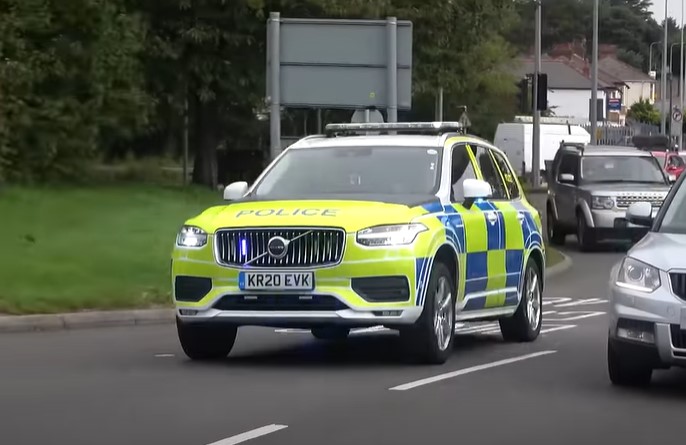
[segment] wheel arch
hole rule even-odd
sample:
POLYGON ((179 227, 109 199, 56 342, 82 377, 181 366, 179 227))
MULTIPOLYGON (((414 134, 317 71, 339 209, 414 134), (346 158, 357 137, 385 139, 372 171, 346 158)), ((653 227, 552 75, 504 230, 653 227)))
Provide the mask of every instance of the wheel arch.
POLYGON ((453 281, 454 290, 457 296, 460 288, 459 282, 460 278, 460 262, 458 252, 452 244, 448 243, 444 243, 439 246, 433 257, 433 262, 440 262, 447 265, 451 273, 451 277, 453 281))
MULTIPOLYGON (((545 270, 546 266, 545 255, 543 251, 540 246, 533 246, 529 252, 524 262, 522 272, 522 278, 519 282, 523 284, 523 277, 526 271, 526 267, 530 259, 535 262, 539 269, 541 281, 542 290, 544 289, 545 283, 545 270)), ((520 294, 524 290, 520 288, 520 294)))

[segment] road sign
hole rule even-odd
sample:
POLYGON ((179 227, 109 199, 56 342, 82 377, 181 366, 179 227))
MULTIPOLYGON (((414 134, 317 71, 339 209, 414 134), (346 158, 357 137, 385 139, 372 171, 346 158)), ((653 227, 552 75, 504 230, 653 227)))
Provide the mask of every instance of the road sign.
POLYGON ((676 122, 681 122, 683 116, 681 110, 675 107, 672 113, 672 120, 676 122))
POLYGON ((620 111, 621 109, 621 100, 617 98, 612 98, 608 99, 608 109, 614 111, 620 111))

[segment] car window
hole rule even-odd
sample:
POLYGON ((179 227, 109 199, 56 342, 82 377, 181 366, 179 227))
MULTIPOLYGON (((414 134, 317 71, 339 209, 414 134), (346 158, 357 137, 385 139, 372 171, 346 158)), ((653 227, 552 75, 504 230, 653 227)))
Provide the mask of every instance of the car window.
POLYGON ((519 198, 519 189, 516 181, 516 177, 505 158, 505 156, 497 151, 491 150, 491 154, 493 155, 495 161, 499 168, 501 173, 504 180, 505 186, 509 194, 510 199, 514 199, 519 198))
POLYGON ((575 179, 578 179, 578 159, 576 155, 568 153, 564 153, 561 158, 558 171, 558 175, 563 174, 570 174, 574 175, 575 179))
POLYGON ((452 190, 451 202, 461 202, 464 200, 463 189, 463 184, 465 179, 476 179, 476 174, 474 169, 465 144, 458 144, 453 147, 452 152, 451 180, 452 190))
POLYGON ((490 184, 493 190, 493 194, 492 199, 498 200, 501 199, 507 199, 507 193, 501 176, 494 162, 487 149, 483 147, 474 145, 470 145, 471 148, 474 154, 484 179, 486 181, 490 184))
POLYGON ((680 168, 684 166, 684 161, 681 157, 677 155, 672 155, 674 156, 670 156, 668 161, 667 166, 671 168, 680 168))
POLYGON ((590 156, 582 158, 581 171, 581 179, 584 184, 595 183, 619 183, 624 182, 643 183, 666 184, 667 180, 663 171, 657 160, 651 156, 590 156))
POLYGON ((686 234, 686 188, 681 180, 677 190, 673 191, 674 194, 666 208, 662 209, 663 213, 659 222, 658 232, 686 234))
POLYGON ((415 195, 434 194, 438 188, 440 176, 441 149, 426 147, 404 147, 382 146, 346 147, 320 147, 293 149, 286 152, 255 187, 252 194, 262 197, 291 197, 315 192, 322 195, 332 194, 366 194, 415 195))

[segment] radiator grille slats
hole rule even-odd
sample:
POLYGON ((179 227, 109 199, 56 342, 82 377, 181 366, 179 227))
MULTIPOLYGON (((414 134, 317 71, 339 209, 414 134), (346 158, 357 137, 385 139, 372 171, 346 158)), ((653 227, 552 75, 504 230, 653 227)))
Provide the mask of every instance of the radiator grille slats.
POLYGON ((320 267, 334 265, 341 261, 345 242, 345 230, 332 228, 262 228, 258 229, 221 229, 216 232, 216 250, 218 262, 223 265, 240 267, 240 266, 277 268, 282 267, 320 267), (281 258, 275 258, 268 253, 267 247, 270 240, 275 237, 281 237, 289 241, 285 256, 281 258))

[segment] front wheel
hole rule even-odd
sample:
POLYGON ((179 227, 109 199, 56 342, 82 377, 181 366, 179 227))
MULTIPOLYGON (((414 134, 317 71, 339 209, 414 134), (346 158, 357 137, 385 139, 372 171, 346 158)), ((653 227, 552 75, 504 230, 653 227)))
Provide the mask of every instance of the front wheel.
POLYGON ((518 308, 512 317, 499 320, 502 337, 507 341, 524 342, 530 342, 535 340, 539 336, 542 322, 542 292, 541 273, 539 268, 535 261, 529 258, 524 273, 524 281, 522 285, 522 295, 518 308))
POLYGON ((577 238, 580 250, 583 252, 588 252, 592 250, 595 246, 595 242, 596 242, 594 234, 591 228, 589 228, 587 224, 586 219, 582 213, 577 216, 577 238))
POLYGON ((561 228, 559 224, 555 219, 551 209, 548 207, 546 220, 547 228, 548 239, 552 244, 560 246, 564 245, 566 236, 565 232, 561 228))
POLYGON ((419 319, 413 326, 400 331, 401 337, 406 344, 412 358, 419 362, 429 364, 444 364, 451 354, 453 342, 455 325, 455 304, 456 300, 455 287, 450 271, 444 263, 434 263, 428 283, 423 311, 419 319))
POLYGON ((237 327, 229 325, 214 323, 186 323, 182 321, 177 317, 176 321, 178 337, 184 352, 190 359, 203 361, 212 360, 216 360, 226 358, 234 346, 237 334, 237 327))
POLYGON ((626 355, 622 355, 613 343, 612 339, 608 339, 607 350, 607 364, 609 377, 613 385, 622 386, 640 387, 648 385, 652 378, 652 367, 639 359, 630 357, 626 355))

